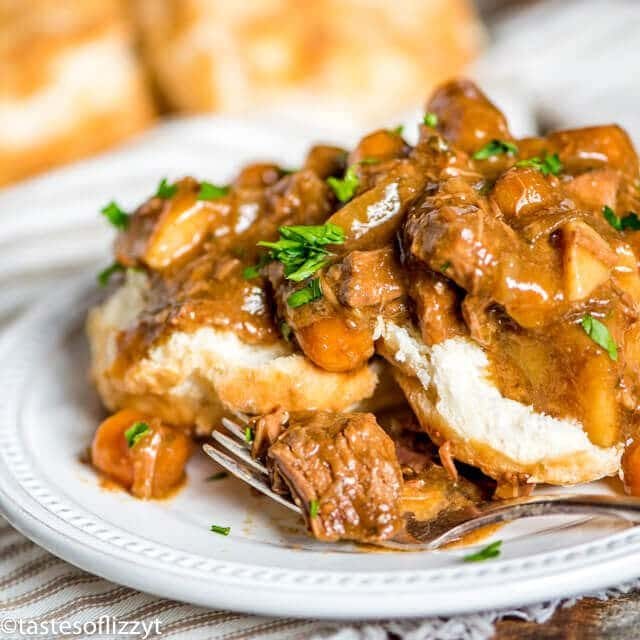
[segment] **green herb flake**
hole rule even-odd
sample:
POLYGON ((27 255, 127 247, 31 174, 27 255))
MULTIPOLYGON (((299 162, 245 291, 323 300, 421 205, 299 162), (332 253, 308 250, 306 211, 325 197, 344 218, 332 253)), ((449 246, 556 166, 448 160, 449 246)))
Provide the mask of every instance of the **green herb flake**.
POLYGON ((252 443, 254 439, 254 435, 252 430, 248 425, 245 429, 244 434, 245 441, 249 444, 251 444, 252 443))
POLYGON ((217 185, 204 181, 200 183, 200 188, 197 199, 200 200, 215 200, 223 197, 229 194, 230 190, 230 186, 226 185, 217 185))
POLYGON ((441 265, 440 270, 443 274, 444 273, 451 267, 451 263, 450 261, 446 261, 441 265))
POLYGON ((124 434, 128 447, 131 448, 137 444, 150 430, 150 428, 148 424, 144 422, 135 422, 132 426, 125 431, 124 434))
POLYGON ((359 185, 359 179, 353 166, 347 167, 347 169, 342 179, 337 178, 332 176, 327 179, 327 183, 331 188, 340 202, 345 203, 353 198, 359 185))
POLYGON ((485 160, 491 157, 502 155, 517 155, 518 151, 518 148, 513 142, 495 139, 492 140, 474 153, 473 158, 477 160, 485 160))
POLYGON ((99 211, 109 222, 114 227, 119 230, 126 230, 129 224, 130 216, 123 210, 120 207, 115 201, 111 201, 99 211))
POLYGON ((205 482, 212 482, 221 480, 227 478, 229 474, 225 471, 220 471, 220 472, 213 474, 205 479, 205 482))
POLYGON ((431 112, 427 112, 424 116, 423 120, 423 124, 428 127, 435 128, 438 123, 438 117, 435 113, 431 112))
POLYGON ((553 175, 558 176, 564 167, 557 153, 550 154, 546 152, 544 158, 542 159, 538 156, 517 162, 515 166, 518 167, 529 167, 539 170, 544 176, 553 175))
POLYGON ((295 282, 300 282, 310 277, 317 271, 326 265, 332 255, 326 247, 330 245, 344 244, 345 234, 341 227, 328 223, 323 225, 308 225, 284 226, 279 229, 280 239, 274 242, 260 241, 257 245, 269 249, 268 255, 262 258, 256 266, 246 268, 244 272, 245 278, 257 276, 260 269, 271 260, 279 261, 283 264, 285 277, 295 282))
POLYGON ((309 504, 309 514, 311 518, 314 518, 318 516, 319 512, 319 504, 318 500, 311 500, 309 504))
POLYGON ((463 559, 466 562, 479 562, 498 557, 501 553, 502 540, 499 540, 492 543, 491 544, 475 553, 464 556, 463 559))
POLYGON ((291 326, 287 323, 283 321, 280 325, 280 330, 283 338, 286 342, 290 342, 291 338, 292 330, 291 326))
POLYGON ((115 262, 103 270, 97 275, 97 279, 98 283, 101 287, 105 287, 109 283, 111 276, 117 273, 124 271, 124 266, 117 262, 115 262))
POLYGON ((217 525, 216 526, 215 524, 210 526, 210 531, 224 536, 228 536, 231 530, 231 527, 225 527, 217 525))
POLYGON ((391 133, 397 136, 402 136, 404 132, 405 127, 401 124, 389 130, 391 133))
POLYGON ((358 162, 358 164, 363 165, 370 165, 377 164, 381 162, 380 159, 373 157, 366 157, 364 158, 358 162))
POLYGON ((297 308, 318 299, 322 298, 322 290, 319 279, 315 278, 308 283, 305 287, 291 294, 287 299, 287 304, 292 308, 297 308))
POLYGON ((603 216, 612 227, 618 231, 631 230, 640 230, 640 219, 635 212, 629 212, 622 218, 617 215, 609 206, 605 205, 603 208, 603 216))
POLYGON ((582 317, 581 324, 585 332, 592 340, 606 351, 612 361, 617 361, 618 357, 617 346, 606 325, 587 313, 582 317))
POLYGON ((176 194, 178 190, 178 186, 174 184, 170 184, 166 178, 163 178, 159 184, 156 192, 155 197, 163 199, 170 199, 176 194))

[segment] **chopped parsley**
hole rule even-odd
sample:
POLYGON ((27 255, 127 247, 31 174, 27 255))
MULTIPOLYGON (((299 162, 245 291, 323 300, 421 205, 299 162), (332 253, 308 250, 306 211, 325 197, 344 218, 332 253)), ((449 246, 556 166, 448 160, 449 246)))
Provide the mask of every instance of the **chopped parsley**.
POLYGON ((363 165, 369 165, 376 164, 380 163, 380 159, 373 157, 366 157, 364 158, 358 162, 358 164, 363 165))
POLYGON ((159 184, 156 192, 155 197, 163 199, 170 199, 177 193, 178 189, 178 185, 168 183, 167 179, 163 178, 159 184))
POLYGON ((105 287, 109 283, 111 276, 117 273, 124 271, 124 266, 117 262, 115 262, 100 272, 97 276, 97 280, 100 286, 105 287))
POLYGON ((311 500, 309 504, 309 513, 311 518, 314 518, 318 516, 319 512, 319 504, 318 500, 311 500))
POLYGON ((331 223, 321 225, 307 225, 285 226, 279 228, 280 239, 274 242, 260 241, 257 245, 269 249, 269 253, 265 256, 255 265, 246 268, 243 273, 245 278, 250 279, 258 275, 261 268, 270 261, 274 260, 282 263, 284 267, 284 274, 287 279, 297 282, 305 280, 326 264, 332 254, 326 249, 327 245, 344 243, 345 239, 344 231, 338 226, 331 223))
POLYGON ((280 325, 280 329, 282 336, 286 342, 290 342, 291 334, 292 334, 292 330, 291 326, 287 323, 283 321, 280 325))
POLYGON ((441 265, 440 270, 443 274, 444 273, 451 267, 451 263, 450 261, 446 261, 441 265))
POLYGON ((327 179, 327 183, 331 188, 340 202, 345 203, 353 198, 359 185, 359 180, 354 167, 350 165, 347 169, 342 179, 331 176, 327 179))
POLYGON ((401 124, 389 130, 392 134, 396 135, 401 137, 403 135, 405 126, 401 124))
POLYGON ((609 206, 605 205, 603 208, 603 216, 612 227, 618 231, 629 230, 640 230, 640 219, 635 212, 629 212, 623 217, 619 217, 609 206))
POLYGON ((501 552, 502 541, 498 540, 475 553, 464 556, 463 559, 466 562, 479 562, 498 557, 501 552))
POLYGON ((252 443, 254 439, 254 435, 252 430, 248 425, 245 429, 244 434, 245 441, 249 444, 251 444, 252 443))
POLYGON ((427 112, 424 116, 423 120, 423 124, 429 127, 434 128, 438 125, 438 117, 435 113, 431 112, 427 112))
POLYGON ((205 481, 208 482, 218 481, 227 478, 229 474, 225 471, 220 471, 220 472, 210 475, 212 476, 207 477, 205 481))
POLYGON ((137 444, 144 436, 146 434, 150 431, 150 427, 147 423, 139 421, 135 423, 123 433, 127 442, 128 447, 131 448, 137 444))
POLYGON ((315 278, 309 282, 306 286, 292 293, 287 299, 287 303, 290 307, 295 308, 299 307, 316 300, 322 298, 322 291, 319 279, 315 278))
POLYGON ((225 527, 217 525, 216 526, 215 524, 210 526, 210 531, 213 532, 217 533, 224 536, 228 536, 231 530, 231 527, 225 527))
POLYGON ((99 211, 110 223, 112 225, 119 230, 126 230, 129 224, 130 216, 123 210, 120 207, 115 201, 111 201, 99 211))
POLYGON ((215 200, 226 196, 230 191, 230 186, 226 185, 221 186, 208 182, 204 181, 200 183, 200 188, 197 199, 200 200, 215 200))
POLYGON ((502 140, 495 139, 492 140, 474 153, 473 158, 477 160, 485 160, 491 157, 501 155, 517 155, 518 149, 514 143, 502 140))
POLYGON ((545 177, 551 174, 557 176, 562 171, 563 166, 557 153, 550 154, 546 151, 543 160, 539 156, 535 156, 529 159, 523 160, 516 163, 516 167, 531 167, 540 171, 545 177))
POLYGON ((583 317, 581 321, 581 325, 588 336, 597 344, 607 352, 611 360, 617 361, 618 357, 617 346, 606 325, 587 313, 583 317))

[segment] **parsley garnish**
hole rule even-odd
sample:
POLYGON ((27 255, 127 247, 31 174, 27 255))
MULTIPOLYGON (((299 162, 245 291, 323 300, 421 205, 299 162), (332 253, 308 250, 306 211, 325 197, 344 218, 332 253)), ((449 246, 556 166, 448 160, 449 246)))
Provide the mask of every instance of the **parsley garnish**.
POLYGON ((200 190, 197 199, 200 200, 215 200, 228 195, 230 188, 228 185, 220 186, 204 181, 200 183, 200 190))
POLYGON ((613 228, 619 231, 628 230, 640 230, 640 219, 635 212, 628 212, 627 215, 621 218, 608 206, 606 204, 603 208, 603 216, 613 228))
POLYGON ((205 479, 206 482, 218 481, 228 477, 229 474, 225 471, 220 471, 220 472, 213 474, 205 479))
POLYGON ((557 153, 550 154, 547 151, 543 160, 539 156, 535 156, 529 159, 523 160, 516 163, 516 167, 531 167, 540 171, 545 176, 551 174, 557 176, 562 171, 563 166, 557 153))
POLYGON ((476 562, 488 560, 500 556, 502 541, 499 540, 492 543, 486 547, 475 553, 464 556, 463 559, 466 562, 476 562))
POLYGON ((472 157, 477 160, 485 160, 491 157, 499 155, 515 155, 519 152, 517 146, 513 143, 506 141, 494 139, 475 152, 472 157))
POLYGON ((581 321, 581 325, 588 336, 597 344, 605 350, 606 350, 611 360, 617 361, 618 357, 617 346, 606 325, 587 313, 583 317, 581 321))
POLYGON ((166 178, 163 178, 159 184, 156 192, 155 197, 163 199, 169 199, 173 197, 176 193, 178 189, 178 186, 174 184, 169 184, 166 178))
POLYGON ((315 278, 308 283, 305 287, 291 294, 287 299, 287 304, 293 308, 297 308, 322 297, 322 291, 319 279, 315 278))
POLYGON ((118 272, 124 271, 124 266, 117 262, 115 262, 100 272, 97 277, 97 280, 100 286, 105 287, 108 283, 112 275, 118 272))
POLYGON ((327 179, 327 183, 332 189, 340 202, 345 203, 352 199, 359 185, 359 180, 357 175, 353 166, 347 167, 347 169, 342 179, 337 178, 332 176, 327 179))
POLYGON ((438 125, 438 117, 435 113, 431 112, 427 112, 424 116, 423 120, 423 124, 429 127, 434 128, 438 125))
POLYGON ((441 265, 440 270, 443 274, 444 273, 451 267, 451 263, 450 261, 446 261, 441 265))
POLYGON ((256 265, 246 268, 243 273, 246 279, 257 277, 261 268, 271 260, 280 261, 284 267, 284 274, 287 279, 297 282, 303 281, 325 265, 332 254, 325 248, 329 244, 343 244, 345 240, 344 232, 341 227, 330 223, 322 225, 310 225, 284 226, 279 229, 280 238, 277 242, 260 241, 257 245, 269 249, 268 255, 263 257, 256 265))
POLYGON ((125 431, 124 434, 126 440, 129 448, 131 448, 136 445, 145 434, 150 431, 148 424, 144 422, 135 422, 132 426, 125 431))
POLYGON ((376 164, 380 163, 380 159, 372 157, 366 157, 364 158, 358 162, 358 164, 363 165, 369 165, 376 164))
POLYGON ((311 518, 317 517, 319 513, 319 504, 318 500, 311 500, 309 504, 309 513, 311 518))
POLYGON ((280 329, 282 336, 286 342, 290 342, 290 338, 291 336, 292 330, 291 326, 287 323, 286 322, 282 322, 280 326, 280 329))
POLYGON ((223 527, 215 524, 210 526, 210 531, 213 532, 217 533, 221 535, 228 536, 231 530, 231 527, 223 527))
POLYGON ((390 130, 391 133, 398 136, 402 136, 404 132, 404 125, 401 124, 390 130))
POLYGON ((251 443, 252 443, 254 439, 254 435, 252 430, 248 425, 245 429, 244 434, 245 441, 250 444, 251 443))
POLYGON ((104 207, 100 211, 114 227, 120 230, 124 230, 128 227, 130 216, 123 210, 119 206, 115 201, 112 201, 104 207))

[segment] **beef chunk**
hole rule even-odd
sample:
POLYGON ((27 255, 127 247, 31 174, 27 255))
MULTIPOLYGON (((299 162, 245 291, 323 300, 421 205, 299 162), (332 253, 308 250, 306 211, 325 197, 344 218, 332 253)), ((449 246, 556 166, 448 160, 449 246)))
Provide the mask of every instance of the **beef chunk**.
POLYGON ((375 305, 380 307, 403 295, 402 277, 391 247, 368 251, 353 251, 346 256, 341 266, 341 274, 342 278, 339 293, 339 300, 349 306, 355 308, 375 305))
POLYGON ((402 477, 393 442, 376 421, 374 415, 359 413, 345 414, 325 412, 309 412, 292 416, 289 427, 269 449, 268 462, 274 474, 285 480, 297 504, 302 508, 313 535, 320 540, 333 541, 344 539, 373 542, 391 538, 399 529, 402 522, 399 506, 399 500, 402 488, 402 477))

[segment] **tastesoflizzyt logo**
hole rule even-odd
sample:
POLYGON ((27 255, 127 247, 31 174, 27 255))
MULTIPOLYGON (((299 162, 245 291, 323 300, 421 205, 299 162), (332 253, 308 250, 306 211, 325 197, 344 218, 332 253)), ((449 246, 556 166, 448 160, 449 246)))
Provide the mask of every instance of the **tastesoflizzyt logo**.
POLYGON ((102 616, 98 619, 86 621, 41 620, 14 618, 0 618, 0 637, 4 640, 22 639, 32 637, 69 636, 105 638, 124 638, 128 637, 145 640, 162 636, 160 620, 142 621, 121 620, 110 616, 102 616))

